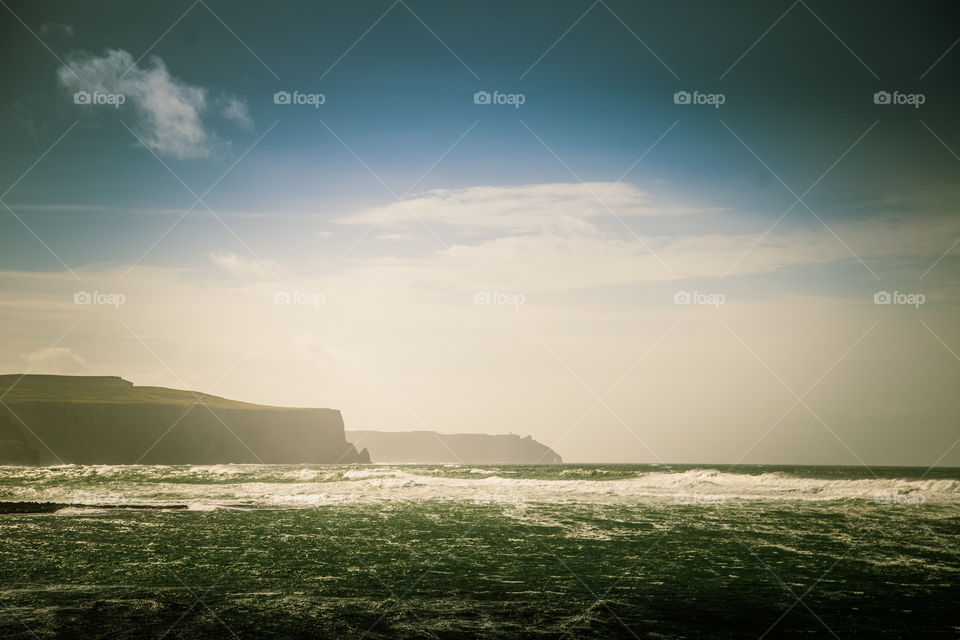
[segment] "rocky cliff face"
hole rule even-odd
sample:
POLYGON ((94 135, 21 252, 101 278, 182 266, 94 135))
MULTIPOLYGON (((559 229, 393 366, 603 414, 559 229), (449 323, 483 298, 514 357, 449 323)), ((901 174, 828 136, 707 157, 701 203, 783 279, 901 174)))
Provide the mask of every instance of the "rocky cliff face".
POLYGON ((0 376, 0 393, 10 390, 0 406, 0 423, 0 463, 17 464, 135 464, 308 463, 346 463, 367 462, 366 452, 359 453, 345 438, 343 421, 339 411, 330 409, 298 409, 254 405, 191 392, 151 387, 137 387, 120 378, 55 376, 13 376, 0 376))
POLYGON ((369 450, 371 459, 377 463, 417 463, 432 464, 445 463, 486 464, 547 464, 562 463, 561 457, 551 449, 530 437, 522 438, 518 435, 455 434, 442 434, 430 431, 387 432, 379 431, 350 431, 346 434, 352 442, 369 450))
POLYGON ((39 453, 35 448, 30 446, 22 431, 14 422, 9 415, 0 413, 0 465, 39 465, 39 453))

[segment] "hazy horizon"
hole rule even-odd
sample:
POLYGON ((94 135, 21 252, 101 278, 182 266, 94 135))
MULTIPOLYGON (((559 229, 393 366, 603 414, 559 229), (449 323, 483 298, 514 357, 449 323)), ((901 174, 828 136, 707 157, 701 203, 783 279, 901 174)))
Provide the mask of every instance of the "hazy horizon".
POLYGON ((0 372, 120 376, 138 385, 188 389, 252 403, 340 409, 348 430, 529 434, 571 462, 959 466, 960 284, 958 193, 960 130, 955 117, 960 59, 953 9, 874 11, 873 5, 750 4, 651 6, 615 2, 461 6, 432 2, 298 4, 139 3, 137 11, 105 13, 62 1, 38 4, 15 0, 0 8, 6 86, 0 106, 0 372))

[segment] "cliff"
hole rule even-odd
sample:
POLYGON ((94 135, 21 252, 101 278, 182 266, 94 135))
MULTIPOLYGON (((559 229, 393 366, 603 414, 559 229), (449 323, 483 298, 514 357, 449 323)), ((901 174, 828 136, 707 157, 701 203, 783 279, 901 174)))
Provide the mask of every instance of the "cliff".
POLYGON ((365 451, 360 453, 346 440, 342 416, 338 410, 286 408, 245 403, 199 393, 156 387, 139 387, 118 377, 26 375, 0 375, 0 464, 137 464, 308 463, 353 463, 370 461, 365 451))
POLYGON ((16 425, 9 415, 0 412, 0 465, 39 465, 39 452, 29 444, 21 429, 16 425))
POLYGON ((374 462, 381 463, 416 463, 515 464, 562 463, 561 457, 551 449, 528 436, 524 439, 517 435, 455 434, 442 434, 430 431, 391 432, 358 430, 347 432, 347 436, 353 442, 368 449, 374 462))

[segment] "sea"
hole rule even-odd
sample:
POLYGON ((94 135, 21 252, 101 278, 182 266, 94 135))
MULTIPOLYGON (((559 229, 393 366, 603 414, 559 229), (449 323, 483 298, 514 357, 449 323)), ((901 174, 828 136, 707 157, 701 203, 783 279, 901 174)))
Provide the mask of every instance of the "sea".
POLYGON ((0 467, 0 638, 658 638, 960 638, 960 469, 939 468, 562 464, 533 466, 409 465, 289 465, 0 467))

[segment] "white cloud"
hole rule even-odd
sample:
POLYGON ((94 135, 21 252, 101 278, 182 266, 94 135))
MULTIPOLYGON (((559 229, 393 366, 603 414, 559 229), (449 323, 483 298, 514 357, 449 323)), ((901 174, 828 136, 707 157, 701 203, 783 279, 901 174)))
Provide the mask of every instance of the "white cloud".
POLYGON ((235 123, 236 125, 248 130, 253 128, 253 121, 246 103, 234 96, 230 96, 222 100, 223 105, 221 111, 223 116, 235 123))
MULTIPOLYGON (((499 284, 514 283, 530 291, 558 291, 671 280, 772 273, 790 267, 861 259, 869 265, 888 262, 894 256, 932 256, 931 261, 948 247, 942 238, 956 238, 960 225, 954 217, 939 215, 915 216, 908 221, 889 214, 851 220, 831 221, 829 229, 807 217, 805 226, 791 226, 788 220, 768 231, 763 220, 750 232, 693 231, 685 214, 711 214, 710 223, 717 230, 728 227, 726 208, 656 207, 654 196, 625 183, 556 183, 508 187, 484 186, 453 190, 432 190, 405 201, 363 211, 336 221, 342 224, 375 224, 384 231, 374 236, 381 240, 408 240, 423 232, 423 222, 448 244, 445 250, 426 255, 373 259, 353 263, 354 272, 377 282, 387 279, 418 284, 434 282, 454 290, 476 285, 471 275, 499 284), (625 230, 596 199, 597 194, 630 228, 625 230)), ((798 210, 793 218, 805 218, 804 212, 798 210)))
POLYGON ((88 366, 84 359, 68 348, 62 347, 55 347, 42 349, 20 356, 29 366, 29 370, 33 373, 60 374, 79 374, 88 372, 88 366))
POLYGON ((425 237, 421 234, 404 232, 397 232, 393 233, 389 233, 377 234, 376 236, 377 240, 404 242, 423 239, 425 237))
POLYGON ((420 290, 431 288, 462 291, 479 286, 514 286, 526 292, 575 290, 622 285, 671 281, 686 278, 715 278, 774 273, 783 269, 840 262, 856 262, 858 257, 875 270, 887 269, 911 258, 922 258, 929 266, 960 233, 960 221, 943 215, 905 221, 879 215, 867 220, 831 223, 831 231, 819 225, 807 228, 776 228, 762 238, 763 227, 748 233, 645 233, 640 223, 633 223, 637 236, 620 229, 610 232, 576 230, 568 234, 558 233, 501 234, 478 242, 458 242, 441 251, 423 255, 368 258, 351 262, 350 273, 361 287, 365 282, 395 282, 397 289, 420 290))
POLYGON ((136 113, 135 131, 148 147, 159 154, 179 159, 192 159, 210 156, 228 145, 209 129, 202 117, 210 111, 211 101, 223 105, 218 114, 241 126, 249 128, 252 122, 245 103, 236 97, 226 96, 212 100, 207 89, 189 84, 172 76, 161 58, 152 56, 146 65, 138 65, 129 52, 122 50, 108 50, 102 57, 80 52, 71 56, 69 68, 61 68, 58 73, 60 84, 70 92, 85 91, 125 95, 124 109, 128 104, 136 113))
POLYGON ((252 259, 246 259, 232 252, 215 252, 208 255, 210 260, 215 266, 234 276, 246 278, 267 278, 274 274, 277 265, 252 259))
POLYGON ((609 215, 606 206, 617 215, 623 217, 675 215, 720 210, 656 206, 649 194, 629 184, 596 182, 592 183, 559 183, 512 186, 483 186, 458 189, 434 189, 396 203, 369 209, 334 221, 341 224, 372 225, 395 228, 423 222, 450 225, 461 231, 501 231, 517 233, 528 233, 579 225, 582 230, 590 227, 586 220, 609 215))

